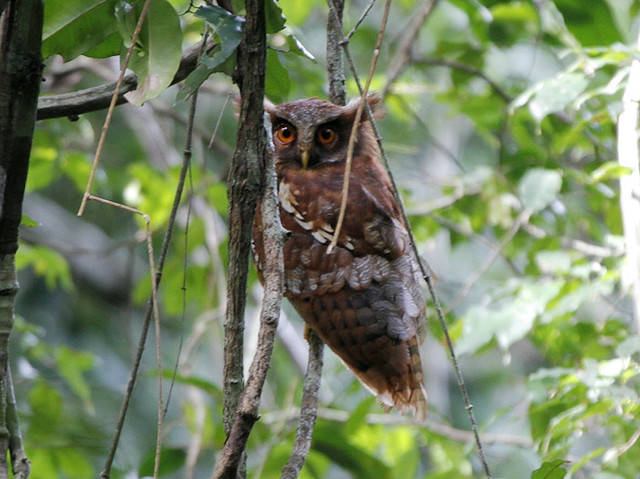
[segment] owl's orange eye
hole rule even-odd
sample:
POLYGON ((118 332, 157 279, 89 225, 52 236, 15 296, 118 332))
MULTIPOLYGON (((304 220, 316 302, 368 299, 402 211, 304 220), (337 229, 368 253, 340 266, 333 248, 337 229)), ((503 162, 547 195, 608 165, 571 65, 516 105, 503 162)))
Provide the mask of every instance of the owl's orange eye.
POLYGON ((334 129, 326 127, 318 131, 317 136, 318 141, 323 144, 328 144, 334 141, 336 137, 336 133, 334 129))
POLYGON ((290 126, 286 125, 281 125, 276 131, 276 136, 280 142, 284 144, 288 144, 295 140, 296 136, 296 132, 294 128, 290 126))

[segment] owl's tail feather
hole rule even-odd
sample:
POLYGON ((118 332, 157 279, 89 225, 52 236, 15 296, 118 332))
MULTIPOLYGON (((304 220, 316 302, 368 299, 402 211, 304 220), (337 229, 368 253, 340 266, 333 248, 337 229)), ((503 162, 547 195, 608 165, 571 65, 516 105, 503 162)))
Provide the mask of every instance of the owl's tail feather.
POLYGON ((411 414, 416 422, 421 423, 425 421, 427 412, 427 394, 424 384, 424 376, 418 346, 417 338, 412 338, 408 343, 410 362, 405 373, 393 378, 385 377, 370 368, 366 373, 352 369, 361 382, 382 402, 386 412, 390 412, 391 408, 395 408, 402 414, 411 414))

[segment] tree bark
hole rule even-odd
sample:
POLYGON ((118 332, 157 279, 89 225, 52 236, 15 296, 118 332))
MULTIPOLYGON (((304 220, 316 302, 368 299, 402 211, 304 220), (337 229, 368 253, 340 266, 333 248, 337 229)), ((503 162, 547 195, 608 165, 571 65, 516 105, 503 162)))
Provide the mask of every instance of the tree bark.
MULTIPOLYGON (((238 67, 233 77, 239 86, 241 95, 241 107, 236 150, 233 157, 228 181, 229 217, 229 270, 227 290, 227 307, 224 325, 224 395, 223 420, 228 442, 232 441, 231 435, 241 394, 243 390, 243 350, 244 318, 252 225, 258 200, 262 194, 264 163, 266 152, 266 137, 264 127, 264 90, 266 59, 266 35, 264 1, 258 0, 246 0, 245 35, 238 49, 237 58, 238 67)), ((216 477, 235 477, 237 468, 245 462, 226 446, 224 452, 232 452, 232 457, 225 458, 231 463, 226 466, 216 465, 216 477)), ((241 430, 234 428, 237 433, 241 430)))
POLYGON ((18 230, 22 215, 22 206, 35 121, 38 93, 42 75, 41 42, 43 19, 43 0, 7 0, 0 3, 0 478, 8 478, 7 453, 10 446, 22 448, 11 436, 7 415, 7 405, 9 392, 8 359, 9 338, 13 324, 15 295, 18 289, 15 267, 15 256, 18 246, 18 230))

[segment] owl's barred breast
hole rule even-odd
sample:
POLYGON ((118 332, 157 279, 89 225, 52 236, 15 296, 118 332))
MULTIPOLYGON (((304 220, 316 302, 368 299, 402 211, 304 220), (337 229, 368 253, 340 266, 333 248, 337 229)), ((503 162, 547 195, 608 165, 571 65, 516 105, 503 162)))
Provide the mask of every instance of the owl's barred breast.
MULTIPOLYGON (((395 407, 402 413, 411 412, 417 420, 422 421, 426 414, 426 395, 418 345, 425 333, 425 290, 419 265, 410 247, 409 237, 388 176, 374 153, 378 148, 372 145, 359 151, 367 153, 353 157, 346 213, 336 247, 328 248, 334 237, 342 196, 345 162, 329 159, 307 167, 276 151, 276 170, 278 178, 278 195, 282 225, 291 233, 284 245, 285 294, 304 320, 359 378, 388 408, 395 407)), ((257 265, 260 272, 264 256, 260 207, 254 225, 254 241, 257 265)), ((300 100, 286 118, 290 122, 296 119, 302 104, 300 100)), ((281 105, 271 112, 273 120, 286 105, 281 105)), ((293 123, 288 129, 295 128, 300 130, 307 128, 293 123)), ((360 140, 361 144, 369 140, 365 134, 360 140)))

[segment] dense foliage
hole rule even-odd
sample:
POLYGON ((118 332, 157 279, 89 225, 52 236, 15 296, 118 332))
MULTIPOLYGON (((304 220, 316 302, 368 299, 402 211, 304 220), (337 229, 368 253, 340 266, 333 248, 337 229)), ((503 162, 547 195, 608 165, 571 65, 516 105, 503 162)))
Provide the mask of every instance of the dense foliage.
MULTIPOLYGON (((372 87, 385 94, 386 115, 378 125, 421 252, 435 273, 437 289, 473 403, 489 465, 495 477, 634 479, 640 469, 639 421, 640 409, 640 346, 629 291, 635 272, 626 270, 618 179, 629 172, 616 161, 616 121, 634 54, 640 1, 554 0, 534 1, 440 0, 428 14, 423 0, 394 1, 372 87), (424 12, 424 25, 411 28, 424 12)), ((150 216, 156 247, 160 243, 170 210, 181 161, 190 95, 201 84, 196 113, 194 155, 160 292, 165 390, 171 386, 163 442, 161 477, 208 477, 225 438, 222 426, 222 319, 225 309, 227 173, 234 144, 236 121, 230 99, 237 93, 230 76, 244 20, 181 0, 154 0, 130 65, 142 86, 130 100, 141 106, 125 105, 116 109, 92 193, 134 207, 150 216), (205 25, 219 44, 183 84, 168 88, 184 49, 199 42, 205 25)), ((151 285, 141 217, 92 201, 82 217, 75 216, 86 185, 105 111, 38 122, 30 165, 22 241, 18 255, 21 287, 11 353, 27 451, 33 464, 33 477, 94 478, 101 469, 112 434, 151 285)), ((327 353, 321 393, 321 411, 303 478, 481 478, 481 470, 439 323, 434 319, 422 352, 431 407, 426 427, 417 427, 394 413, 387 415, 332 354, 327 353)), ((114 81, 143 3, 112 0, 46 0, 43 53, 46 58, 44 95, 63 93, 114 81)), ((273 102, 315 96, 326 97, 326 3, 318 1, 267 0, 269 43, 266 92, 273 102)), ((306 352, 301 323, 286 304, 263 402, 262 415, 248 443, 249 477, 278 477, 294 438, 306 352)), ((153 474, 158 372, 150 336, 142 369, 112 476, 134 478, 153 474)), ((348 44, 358 70, 366 76, 384 5, 376 3, 360 25, 355 25, 369 2, 357 1, 345 5, 345 33, 357 26, 348 44)), ((250 359, 261 293, 252 269, 247 321, 250 359)), ((357 95, 357 86, 347 71, 349 94, 357 95)), ((235 12, 242 13, 242 1, 233 1, 235 12)))

